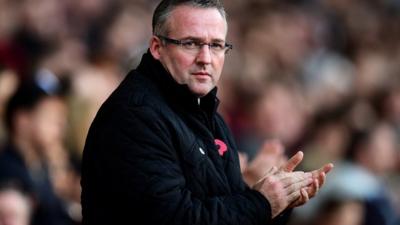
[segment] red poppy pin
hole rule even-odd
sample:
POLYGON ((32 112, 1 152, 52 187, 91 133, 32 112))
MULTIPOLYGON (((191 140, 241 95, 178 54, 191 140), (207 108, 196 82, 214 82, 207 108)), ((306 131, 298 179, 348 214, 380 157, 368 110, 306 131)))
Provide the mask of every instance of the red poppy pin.
POLYGON ((215 144, 217 145, 219 154, 221 156, 223 156, 225 152, 227 152, 228 149, 226 144, 221 140, 217 139, 215 139, 215 144))

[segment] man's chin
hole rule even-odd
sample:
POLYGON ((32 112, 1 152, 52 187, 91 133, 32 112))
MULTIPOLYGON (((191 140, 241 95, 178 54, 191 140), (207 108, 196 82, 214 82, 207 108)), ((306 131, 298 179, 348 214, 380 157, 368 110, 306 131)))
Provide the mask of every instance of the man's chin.
POLYGON ((198 85, 194 86, 189 86, 189 88, 193 94, 194 93, 196 96, 201 97, 202 97, 208 94, 208 93, 214 88, 209 85, 198 85))

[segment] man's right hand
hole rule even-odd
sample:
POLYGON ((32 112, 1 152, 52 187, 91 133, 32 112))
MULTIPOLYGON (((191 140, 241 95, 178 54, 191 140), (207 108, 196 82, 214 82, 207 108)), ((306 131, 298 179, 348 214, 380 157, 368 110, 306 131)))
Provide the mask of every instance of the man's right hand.
POLYGON ((297 165, 301 162, 303 158, 303 152, 298 152, 281 167, 282 168, 273 167, 266 173, 262 179, 255 184, 253 188, 261 193, 266 197, 270 204, 272 217, 273 218, 280 214, 284 210, 291 204, 297 200, 301 197, 301 189, 304 188, 313 183, 312 175, 311 173, 297 172, 292 172, 297 165))

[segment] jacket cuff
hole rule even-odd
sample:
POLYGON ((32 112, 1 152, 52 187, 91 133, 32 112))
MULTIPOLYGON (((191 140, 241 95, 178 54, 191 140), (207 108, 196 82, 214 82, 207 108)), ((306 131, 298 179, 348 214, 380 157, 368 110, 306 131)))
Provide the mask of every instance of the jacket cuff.
POLYGON ((292 214, 293 209, 287 209, 285 210, 280 214, 273 219, 275 225, 276 224, 287 224, 290 218, 291 212, 292 214))
POLYGON ((260 221, 260 224, 267 224, 271 221, 272 221, 271 207, 270 204, 266 198, 259 192, 255 190, 251 189, 249 189, 248 195, 257 210, 256 215, 258 217, 258 221, 260 221))

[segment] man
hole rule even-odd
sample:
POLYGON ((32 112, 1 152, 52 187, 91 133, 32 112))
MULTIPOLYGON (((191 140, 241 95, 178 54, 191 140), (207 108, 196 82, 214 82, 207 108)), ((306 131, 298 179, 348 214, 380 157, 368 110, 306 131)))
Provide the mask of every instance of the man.
POLYGON ((82 191, 83 225, 117 224, 282 224, 286 219, 290 208, 303 204, 314 195, 325 179, 325 174, 332 168, 331 164, 310 173, 292 172, 304 155, 300 152, 293 157, 281 168, 273 167, 252 189, 246 186, 241 177, 236 147, 229 130, 221 117, 216 111, 218 104, 215 87, 221 75, 225 55, 232 46, 226 43, 227 25, 224 9, 218 0, 199 0, 185 1, 163 0, 156 9, 153 18, 153 37, 151 38, 149 51, 144 55, 138 68, 130 73, 117 89, 101 107, 90 129, 83 154, 82 175, 82 191))

